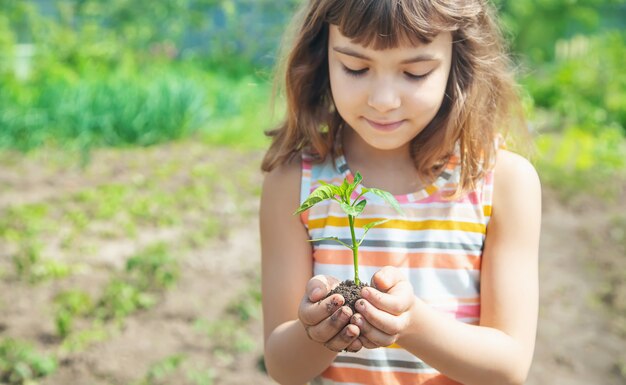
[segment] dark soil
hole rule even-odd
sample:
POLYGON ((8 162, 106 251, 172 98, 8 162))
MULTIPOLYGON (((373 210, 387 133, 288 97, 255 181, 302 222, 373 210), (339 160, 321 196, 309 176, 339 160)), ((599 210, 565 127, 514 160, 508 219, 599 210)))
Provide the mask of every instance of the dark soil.
POLYGON ((362 282, 358 285, 352 280, 345 280, 332 290, 326 297, 330 296, 334 294, 338 294, 342 295, 345 301, 345 305, 351 308, 354 314, 356 312, 355 304, 357 300, 361 299, 361 290, 363 287, 370 286, 366 283, 362 282))

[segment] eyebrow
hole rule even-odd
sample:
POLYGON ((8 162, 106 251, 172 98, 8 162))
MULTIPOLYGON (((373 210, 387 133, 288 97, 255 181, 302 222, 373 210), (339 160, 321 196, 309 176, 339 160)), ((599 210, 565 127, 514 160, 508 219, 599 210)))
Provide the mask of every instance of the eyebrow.
MULTIPOLYGON (((361 59, 369 61, 373 61, 371 58, 347 47, 333 47, 333 50, 340 53, 361 59)), ((427 54, 421 54, 414 57, 409 58, 401 61, 401 64, 407 64, 425 61, 436 61, 440 60, 431 55, 427 54)))

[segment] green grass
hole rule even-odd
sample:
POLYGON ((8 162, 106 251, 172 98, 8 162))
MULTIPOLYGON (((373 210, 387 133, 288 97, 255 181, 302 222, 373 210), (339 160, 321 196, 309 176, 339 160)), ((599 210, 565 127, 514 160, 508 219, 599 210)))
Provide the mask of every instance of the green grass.
POLYGON ((227 79, 214 79, 212 83, 217 88, 208 94, 216 95, 212 117, 216 119, 209 119, 207 126, 203 128, 201 135, 204 142, 209 144, 250 149, 264 149, 270 144, 264 133, 276 123, 279 114, 275 114, 271 107, 271 86, 267 80, 251 78, 243 78, 235 83, 227 79), (230 89, 234 93, 223 92, 223 89, 230 89))
POLYGON ((626 140, 619 129, 605 129, 594 135, 584 130, 573 127, 561 133, 550 133, 539 136, 536 142, 537 148, 537 155, 535 162, 544 183, 555 188, 565 197, 570 197, 582 193, 591 193, 606 199, 614 199, 619 195, 622 183, 626 180, 626 140))
POLYGON ((46 355, 40 353, 27 342, 11 339, 2 339, 0 342, 0 383, 10 385, 31 385, 36 384, 38 379, 48 376, 56 371, 58 364, 54 357, 46 355))
POLYGON ((0 93, 10 93, 16 96, 0 98, 0 124, 3 128, 0 138, 0 148, 13 148, 21 150, 29 150, 45 145, 54 145, 82 149, 105 146, 137 145, 141 146, 154 144, 187 136, 198 128, 204 119, 206 92, 195 80, 173 71, 162 73, 149 73, 139 75, 130 75, 122 73, 113 73, 102 76, 89 75, 77 80, 61 78, 54 79, 36 79, 26 84, 15 83, 9 86, 0 87, 0 93))
POLYGON ((80 154, 83 162, 88 162, 91 149, 99 147, 122 146, 147 146, 188 137, 198 131, 206 143, 239 146, 245 148, 261 148, 267 145, 263 132, 269 128, 272 121, 269 108, 270 86, 267 80, 254 76, 235 78, 219 73, 201 72, 199 68, 182 64, 168 68, 152 67, 141 73, 110 72, 102 74, 90 72, 74 77, 44 74, 23 83, 7 79, 0 84, 0 149, 28 151, 45 146, 61 147, 80 154))

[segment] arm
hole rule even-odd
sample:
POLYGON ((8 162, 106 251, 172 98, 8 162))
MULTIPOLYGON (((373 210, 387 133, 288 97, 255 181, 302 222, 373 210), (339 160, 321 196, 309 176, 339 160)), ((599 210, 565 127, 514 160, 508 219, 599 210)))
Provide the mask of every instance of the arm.
POLYGON ((499 151, 496 169, 492 217, 488 228, 481 269, 481 316, 479 325, 464 324, 437 312, 412 295, 410 284, 393 268, 384 269, 374 279, 377 289, 364 294, 365 298, 353 320, 360 328, 364 347, 381 346, 396 342, 447 376, 466 385, 511 384, 524 384, 533 355, 538 309, 538 249, 541 209, 540 184, 535 170, 525 159, 505 151, 499 151))
POLYGON ((318 306, 317 301, 324 297, 333 285, 338 284, 329 277, 312 277, 312 250, 306 229, 294 212, 299 205, 301 171, 299 164, 295 163, 274 170, 267 175, 264 182, 261 201, 260 222, 262 257, 262 298, 265 345, 265 361, 269 375, 282 384, 304 384, 319 374, 328 367, 337 354, 335 350, 340 350, 355 341, 359 331, 357 327, 348 323, 352 314, 348 307, 343 306, 343 298, 339 295, 329 297, 318 306), (307 320, 308 335, 301 320, 307 320), (313 292, 318 286, 321 290, 313 292))

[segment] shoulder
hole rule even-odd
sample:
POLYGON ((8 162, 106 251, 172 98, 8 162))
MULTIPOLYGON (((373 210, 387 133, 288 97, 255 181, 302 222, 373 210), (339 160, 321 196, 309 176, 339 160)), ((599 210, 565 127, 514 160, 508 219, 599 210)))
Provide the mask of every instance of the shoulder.
POLYGON ((533 165, 525 158, 515 153, 506 150, 500 149, 497 153, 494 171, 493 202, 494 215, 497 215, 497 211, 504 211, 509 214, 526 212, 528 214, 539 211, 541 207, 541 186, 538 174, 533 165))
POLYGON ((302 160, 298 158, 277 167, 265 174, 264 181, 264 190, 267 189, 271 191, 278 190, 295 186, 299 186, 302 175, 302 160))
POLYGON ((540 185, 540 181, 536 170, 529 160, 517 154, 507 150, 500 149, 497 153, 494 171, 495 182, 494 189, 494 194, 498 190, 505 191, 509 194, 519 190, 530 192, 539 193, 541 189, 540 185))

